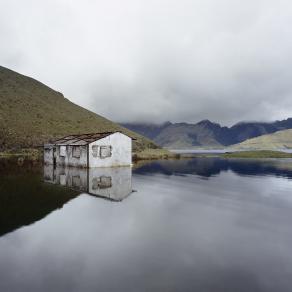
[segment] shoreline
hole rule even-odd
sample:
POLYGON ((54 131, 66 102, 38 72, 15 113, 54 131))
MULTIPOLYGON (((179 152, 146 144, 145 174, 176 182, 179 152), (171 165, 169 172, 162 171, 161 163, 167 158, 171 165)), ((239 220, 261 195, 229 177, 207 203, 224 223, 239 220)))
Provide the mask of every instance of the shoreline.
MULTIPOLYGON (((159 160, 178 160, 182 159, 205 158, 211 158, 238 159, 275 159, 280 158, 285 159, 292 158, 292 153, 282 152, 284 151, 264 150, 244 151, 220 152, 216 152, 208 151, 176 153, 163 148, 161 149, 146 149, 142 151, 138 152, 133 152, 132 159, 133 163, 150 161, 159 160)), ((41 163, 43 160, 43 149, 27 148, 29 149, 9 150, 0 152, 0 160, 7 160, 16 161, 20 166, 24 161, 28 161, 36 163, 41 163)))
MULTIPOLYGON (((43 160, 43 149, 37 148, 39 149, 33 148, 26 148, 28 149, 9 150, 5 150, 7 151, 0 152, 0 159, 13 160, 22 160, 40 162, 43 160)), ((133 152, 132 156, 132 160, 135 164, 136 161, 155 160, 166 159, 164 160, 171 159, 179 159, 183 156, 182 155, 174 153, 171 152, 165 149, 147 149, 137 152, 133 152)))

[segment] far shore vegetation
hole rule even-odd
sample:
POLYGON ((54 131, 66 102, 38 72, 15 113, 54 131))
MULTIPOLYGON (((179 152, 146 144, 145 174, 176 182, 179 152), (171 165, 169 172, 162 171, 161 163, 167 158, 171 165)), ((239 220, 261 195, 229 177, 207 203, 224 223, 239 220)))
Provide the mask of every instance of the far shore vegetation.
POLYGON ((27 148, 23 149, 17 149, 6 150, 2 152, 0 152, 0 158, 10 158, 20 157, 27 158, 30 160, 37 160, 43 157, 42 153, 43 155, 42 149, 38 148, 27 148))
MULTIPOLYGON (((147 149, 137 152, 133 152, 133 162, 135 163, 139 161, 173 159, 182 159, 201 158, 205 158, 218 157, 230 159, 236 158, 241 159, 241 158, 246 159, 283 158, 292 158, 292 153, 288 153, 279 151, 266 150, 244 151, 232 152, 213 154, 209 153, 205 154, 201 153, 183 154, 179 154, 171 152, 166 149, 147 149)), ((17 160, 21 165, 23 161, 42 162, 43 158, 43 148, 25 148, 27 149, 12 150, 8 150, 0 153, 0 159, 17 160)))
POLYGON ((133 153, 133 161, 144 160, 150 160, 169 159, 177 159, 181 158, 181 155, 176 153, 170 152, 169 150, 165 149, 145 149, 145 150, 133 153))
MULTIPOLYGON (((180 156, 182 155, 171 152, 166 149, 156 148, 158 149, 146 149, 141 151, 135 152, 133 152, 133 162, 143 160, 148 160, 171 159, 178 159, 182 157, 180 156)), ((11 158, 13 159, 18 158, 22 160, 38 161, 43 159, 43 149, 41 148, 25 148, 27 149, 9 150, 1 152, 0 153, 0 158, 4 158, 8 159, 11 158)))
POLYGON ((226 153, 222 154, 221 156, 225 158, 292 158, 292 153, 288 153, 280 151, 264 150, 256 150, 254 151, 242 151, 226 153))

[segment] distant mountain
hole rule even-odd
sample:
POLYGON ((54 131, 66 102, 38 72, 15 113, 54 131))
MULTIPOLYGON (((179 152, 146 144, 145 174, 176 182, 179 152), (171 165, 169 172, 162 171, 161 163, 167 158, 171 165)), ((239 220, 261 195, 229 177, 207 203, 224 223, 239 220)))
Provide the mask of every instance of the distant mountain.
POLYGON ((6 149, 36 146, 49 141, 57 137, 64 136, 70 134, 87 133, 103 131, 121 131, 129 135, 133 136, 138 139, 134 143, 134 148, 138 150, 146 148, 157 148, 157 146, 150 140, 130 131, 111 121, 105 118, 83 108, 71 102, 60 93, 52 89, 38 81, 0 66, 0 150, 6 149))
POLYGON ((149 139, 153 139, 164 129, 168 127, 168 126, 172 124, 169 122, 167 122, 160 125, 152 124, 146 124, 140 123, 142 124, 136 123, 126 123, 120 124, 124 127, 142 135, 149 138, 149 139))
POLYGON ((275 132, 275 133, 263 135, 255 138, 249 139, 246 140, 238 144, 230 146, 232 149, 239 150, 256 150, 263 149, 267 150, 288 149, 292 149, 292 129, 288 129, 290 130, 283 130, 275 132))
POLYGON ((133 123, 121 124, 125 127, 131 130, 144 135, 152 140, 159 145, 169 148, 176 149, 205 148, 220 148, 239 143, 248 139, 275 132, 281 130, 292 129, 292 118, 289 119, 270 123, 256 122, 242 122, 230 127, 222 127, 221 125, 212 122, 207 119, 195 124, 181 123, 172 123, 168 122, 160 125, 137 123, 133 123))

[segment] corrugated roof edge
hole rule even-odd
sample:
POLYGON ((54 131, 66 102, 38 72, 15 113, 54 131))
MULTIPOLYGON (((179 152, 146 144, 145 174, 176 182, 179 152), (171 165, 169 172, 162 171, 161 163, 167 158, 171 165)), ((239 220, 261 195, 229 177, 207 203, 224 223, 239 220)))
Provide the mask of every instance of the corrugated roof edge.
POLYGON ((44 144, 45 145, 74 145, 86 145, 98 140, 99 140, 115 133, 120 133, 127 136, 133 140, 137 140, 136 138, 129 136, 131 135, 126 134, 121 131, 112 131, 110 132, 99 132, 91 133, 75 134, 71 134, 55 140, 53 142, 44 144), (77 142, 81 142, 80 144, 76 144, 77 142), (67 142, 71 141, 70 142, 70 143, 67 142))

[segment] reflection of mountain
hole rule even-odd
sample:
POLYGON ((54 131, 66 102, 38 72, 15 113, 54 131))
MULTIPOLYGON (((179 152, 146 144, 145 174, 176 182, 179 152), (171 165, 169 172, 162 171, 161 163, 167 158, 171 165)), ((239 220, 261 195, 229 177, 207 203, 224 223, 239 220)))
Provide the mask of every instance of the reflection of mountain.
POLYGON ((218 174, 222 171, 226 171, 230 170, 240 175, 271 175, 284 177, 292 179, 292 160, 242 160, 215 158, 195 158, 193 159, 174 161, 164 161, 154 162, 147 164, 135 169, 134 173, 139 174, 146 174, 161 173, 167 175, 182 175, 193 174, 205 177, 210 177, 218 174))
POLYGON ((0 236, 26 225, 31 224, 43 218, 53 211, 60 208, 69 201, 79 195, 78 192, 47 184, 43 184, 42 180, 40 175, 30 173, 30 174, 13 175, 9 174, 1 173, 0 186, 0 236))
POLYGON ((132 183, 131 179, 132 171, 131 167, 103 168, 92 168, 88 169, 78 168, 64 168, 60 167, 54 168, 50 165, 44 166, 44 181, 68 187, 78 191, 88 193, 88 194, 104 198, 114 201, 120 201, 127 197, 132 191, 132 183))

